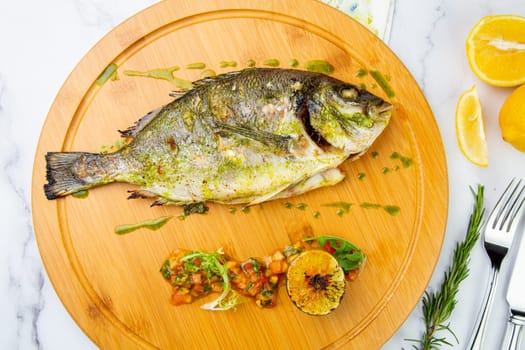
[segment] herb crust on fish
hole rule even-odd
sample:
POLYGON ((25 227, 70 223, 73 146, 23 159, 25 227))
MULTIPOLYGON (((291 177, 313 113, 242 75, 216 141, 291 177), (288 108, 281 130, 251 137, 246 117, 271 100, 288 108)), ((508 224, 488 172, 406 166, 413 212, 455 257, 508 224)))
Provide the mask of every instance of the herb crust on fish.
POLYGON ((126 182, 140 187, 131 192, 130 198, 155 197, 154 205, 167 204, 184 205, 208 201, 229 204, 253 204, 300 194, 313 189, 337 183, 345 177, 337 167, 347 159, 355 159, 365 152, 386 127, 391 116, 391 105, 380 98, 355 86, 322 74, 290 69, 252 68, 203 79, 193 83, 194 88, 176 97, 172 102, 149 113, 120 134, 131 141, 117 152, 105 154, 81 152, 50 152, 46 153, 47 179, 44 189, 47 199, 53 199, 112 182, 126 182))

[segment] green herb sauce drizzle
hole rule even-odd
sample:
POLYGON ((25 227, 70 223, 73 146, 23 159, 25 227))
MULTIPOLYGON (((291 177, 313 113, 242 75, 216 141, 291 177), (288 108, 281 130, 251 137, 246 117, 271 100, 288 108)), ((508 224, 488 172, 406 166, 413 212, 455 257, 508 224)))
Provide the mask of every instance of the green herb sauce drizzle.
POLYGON ((388 81, 381 73, 376 70, 370 70, 370 72, 369 72, 372 77, 387 95, 388 97, 392 98, 396 95, 395 94, 390 85, 388 81))
POLYGON ((206 64, 201 62, 194 62, 196 63, 191 63, 186 65, 185 68, 188 69, 202 69, 206 68, 206 64))
POLYGON ((413 165, 413 161, 412 159, 402 155, 401 154, 397 152, 393 152, 390 156, 391 159, 395 159, 399 160, 402 164, 404 168, 408 168, 412 166, 413 165))
POLYGON ((114 81, 119 79, 118 76, 117 72, 118 66, 114 63, 109 64, 105 69, 99 76, 96 80, 96 83, 100 86, 101 86, 109 80, 110 80, 114 81))
POLYGON ((360 69, 356 72, 355 76, 359 78, 365 77, 368 73, 365 69, 360 69))
POLYGON ((360 208, 361 207, 365 209, 378 209, 382 208, 383 209, 389 214, 393 216, 396 216, 400 214, 400 207, 392 205, 383 205, 374 203, 364 202, 360 204, 360 208))
POLYGON ((234 67, 238 66, 236 61, 221 61, 219 64, 221 68, 234 67))
POLYGON ((297 209, 302 210, 303 210, 303 211, 307 209, 308 205, 304 203, 298 203, 296 206, 297 209))
POLYGON ((217 75, 215 71, 211 69, 206 69, 202 71, 200 75, 201 78, 212 77, 217 75))
POLYGON ((279 67, 280 65, 280 61, 277 59, 268 59, 263 62, 263 65, 274 67, 279 67))
POLYGON ((337 212, 336 212, 338 216, 342 216, 345 214, 349 213, 351 208, 353 205, 353 203, 343 202, 333 202, 331 203, 327 203, 321 204, 321 206, 326 207, 332 207, 337 208, 337 212))
POLYGON ((177 66, 167 68, 162 68, 145 71, 127 70, 123 73, 128 76, 137 76, 157 79, 169 81, 179 88, 186 89, 193 89, 193 84, 189 81, 175 77, 173 73, 181 68, 177 66))
POLYGON ((128 224, 120 225, 116 226, 114 232, 119 235, 126 234, 132 232, 141 228, 146 228, 152 230, 157 230, 169 221, 173 216, 163 216, 158 218, 144 221, 140 223, 134 224, 128 224))
POLYGON ((76 192, 72 194, 72 197, 76 198, 81 199, 88 197, 89 193, 88 190, 82 190, 77 192, 76 192))
POLYGON ((305 63, 304 67, 307 71, 320 73, 329 74, 333 73, 334 69, 333 64, 332 66, 329 62, 322 60, 312 60, 305 63))
POLYGON ((109 145, 102 145, 99 153, 104 154, 115 152, 121 149, 125 146, 126 146, 129 140, 124 138, 122 138, 109 145))

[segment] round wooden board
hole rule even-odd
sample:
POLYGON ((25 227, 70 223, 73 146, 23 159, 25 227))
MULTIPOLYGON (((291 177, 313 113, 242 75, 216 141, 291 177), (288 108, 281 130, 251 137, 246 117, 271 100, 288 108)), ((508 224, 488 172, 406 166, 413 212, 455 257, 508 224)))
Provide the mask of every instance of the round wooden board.
POLYGON ((396 330, 419 301, 438 258, 444 234, 448 202, 446 162, 439 132, 429 106, 413 78, 394 54, 374 35, 344 14, 316 1, 301 1, 301 6, 291 1, 232 0, 208 1, 175 0, 158 3, 121 24, 96 45, 76 67, 56 97, 43 128, 36 155, 32 187, 34 227, 43 261, 56 291, 72 316, 91 339, 102 348, 236 348, 332 348, 371 349, 380 347, 396 330), (44 154, 49 151, 100 151, 102 145, 111 145, 119 138, 117 130, 126 128, 147 112, 169 101, 168 93, 175 87, 167 81, 124 75, 125 70, 144 71, 163 67, 180 66, 177 77, 195 81, 201 74, 200 70, 183 69, 187 63, 202 62, 218 73, 244 68, 252 58, 260 67, 266 59, 279 59, 281 67, 289 67, 290 59, 297 59, 300 64, 313 59, 324 59, 335 66, 334 76, 358 85, 365 84, 369 90, 391 101, 395 107, 392 122, 366 155, 354 162, 346 162, 342 168, 347 177, 343 183, 287 200, 278 200, 231 214, 229 206, 211 205, 208 215, 193 215, 182 221, 174 218, 158 231, 141 230, 122 236, 113 233, 115 226, 180 213, 179 207, 150 207, 151 200, 126 200, 129 185, 114 184, 91 190, 85 200, 71 197, 50 201, 44 197, 45 169, 44 154), (348 285, 342 305, 329 316, 313 317, 300 312, 289 302, 284 286, 279 289, 278 305, 272 309, 260 309, 252 303, 244 303, 232 312, 209 312, 199 308, 200 303, 179 307, 169 305, 170 287, 159 274, 159 267, 173 248, 214 250, 221 247, 239 259, 267 254, 311 233, 338 235, 351 241, 363 249, 367 256, 367 263, 358 280, 348 285), (388 78, 396 97, 388 99, 370 76, 356 77, 359 69, 376 70, 388 78), (94 82, 111 62, 118 66, 118 79, 101 85, 94 82), (400 214, 394 216, 381 209, 362 208, 364 202, 400 206, 400 214), (354 203, 349 213, 339 216, 336 208, 321 205, 341 201, 354 203), (414 164, 407 168, 397 159, 390 158, 393 151, 410 158, 414 164), (305 210, 284 207, 285 202, 308 204, 305 210), (236 61, 238 67, 220 68, 220 61, 236 61), (367 176, 358 180, 359 172, 367 176))

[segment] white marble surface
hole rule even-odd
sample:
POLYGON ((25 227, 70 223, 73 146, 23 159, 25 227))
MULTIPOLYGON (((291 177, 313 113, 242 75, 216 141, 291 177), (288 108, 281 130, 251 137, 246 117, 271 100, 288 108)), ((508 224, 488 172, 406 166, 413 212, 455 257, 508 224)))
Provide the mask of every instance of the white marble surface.
MULTIPOLYGON (((65 310, 54 291, 42 264, 32 228, 30 190, 33 157, 41 128, 48 110, 62 83, 83 55, 109 30, 128 17, 156 1, 150 0, 49 0, 45 1, 27 0, 0 1, 0 130, 3 135, 0 139, 0 216, 0 349, 92 349, 96 347, 77 326, 65 310)), ((390 45, 420 84, 434 112, 442 134, 448 162, 450 205, 446 235, 442 253, 429 287, 437 288, 450 262, 455 243, 463 239, 472 202, 468 186, 480 183, 486 185, 486 207, 491 208, 498 193, 513 175, 525 177, 525 156, 501 140, 497 119, 499 108, 511 89, 493 88, 481 82, 470 72, 465 55, 465 37, 479 18, 487 14, 506 13, 525 15, 525 2, 512 0, 430 0, 426 1, 397 0, 390 45), (478 86, 484 107, 490 155, 490 167, 479 168, 466 161, 457 147, 454 124, 455 105, 460 94, 475 82, 478 86)), ((488 275, 488 261, 480 243, 472 254, 470 277, 463 283, 450 324, 460 343, 449 336, 455 350, 464 348, 478 309, 488 275)), ((498 348, 506 319, 504 292, 508 278, 509 259, 507 259, 489 326, 490 332, 486 340, 487 349, 498 348)), ((422 326, 420 303, 407 320, 385 345, 384 349, 412 348, 404 339, 418 337, 422 326)))

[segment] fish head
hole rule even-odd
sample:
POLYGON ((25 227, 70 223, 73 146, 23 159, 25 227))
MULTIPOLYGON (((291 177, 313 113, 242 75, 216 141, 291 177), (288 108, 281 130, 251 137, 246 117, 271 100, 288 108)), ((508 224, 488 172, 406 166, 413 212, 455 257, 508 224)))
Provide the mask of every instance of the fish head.
POLYGON ((360 89, 353 85, 336 80, 329 80, 321 83, 316 90, 309 98, 307 102, 308 110, 309 126, 311 133, 316 135, 315 141, 319 144, 329 145, 349 155, 358 155, 366 151, 385 128, 390 120, 392 105, 389 103, 365 90, 360 89))

